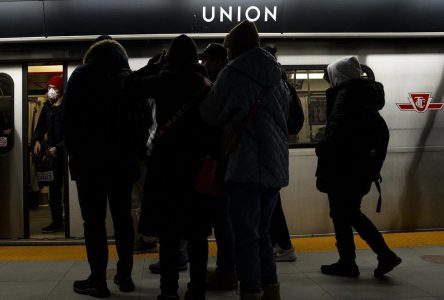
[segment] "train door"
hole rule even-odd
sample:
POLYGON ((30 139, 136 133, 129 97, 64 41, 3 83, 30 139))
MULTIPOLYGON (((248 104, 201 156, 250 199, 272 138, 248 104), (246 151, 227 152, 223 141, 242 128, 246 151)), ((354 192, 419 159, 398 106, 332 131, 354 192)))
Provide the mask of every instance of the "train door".
POLYGON ((27 65, 26 76, 27 84, 26 88, 27 96, 27 117, 24 123, 27 127, 27 177, 27 205, 24 210, 28 221, 26 237, 37 239, 55 239, 69 237, 69 210, 66 155, 61 145, 62 137, 61 132, 61 108, 63 89, 66 81, 64 74, 66 74, 64 66, 60 64, 46 65, 27 65), (48 85, 55 86, 54 90, 48 89, 48 85), (53 97, 52 93, 59 94, 53 97))
POLYGON ((24 168, 23 159, 23 150, 22 139, 23 135, 22 118, 22 64, 0 64, 0 238, 11 239, 24 238, 23 192, 24 188, 23 172, 24 168))

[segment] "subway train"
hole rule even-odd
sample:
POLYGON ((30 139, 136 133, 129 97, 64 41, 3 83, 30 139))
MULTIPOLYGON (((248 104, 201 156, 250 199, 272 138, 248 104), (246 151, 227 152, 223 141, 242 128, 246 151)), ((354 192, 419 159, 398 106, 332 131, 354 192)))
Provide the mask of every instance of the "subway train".
POLYGON ((110 34, 128 49, 130 68, 137 69, 145 65, 148 59, 167 47, 171 39, 183 32, 194 38, 200 51, 210 42, 222 42, 225 34, 242 19, 254 20, 260 32, 262 45, 273 44, 277 49, 277 59, 286 71, 290 81, 296 88, 302 102, 306 122, 298 136, 290 136, 290 184, 281 191, 283 205, 291 235, 315 235, 333 232, 326 195, 317 191, 315 185, 315 173, 317 162, 314 148, 324 132, 326 120, 326 105, 325 94, 328 84, 323 78, 323 72, 329 63, 341 57, 353 55, 358 57, 367 76, 381 82, 385 88, 386 103, 381 113, 390 129, 390 142, 387 156, 382 172, 382 213, 375 213, 378 194, 374 186, 363 202, 363 209, 382 231, 401 231, 443 229, 444 223, 444 23, 440 22, 444 8, 444 2, 437 0, 403 1, 402 6, 394 0, 379 1, 325 0, 317 2, 301 0, 258 1, 185 1, 178 3, 172 0, 154 1, 128 0, 123 6, 119 0, 67 0, 63 1, 46 0, 42 1, 0 1, 0 173, 0 238, 7 241, 18 239, 51 239, 56 242, 68 238, 82 238, 83 228, 77 198, 75 183, 66 176, 64 187, 65 232, 52 235, 41 235, 39 226, 49 221, 47 191, 36 186, 31 146, 30 142, 41 105, 45 101, 46 83, 51 76, 61 75, 66 82, 92 41, 100 34, 110 34))

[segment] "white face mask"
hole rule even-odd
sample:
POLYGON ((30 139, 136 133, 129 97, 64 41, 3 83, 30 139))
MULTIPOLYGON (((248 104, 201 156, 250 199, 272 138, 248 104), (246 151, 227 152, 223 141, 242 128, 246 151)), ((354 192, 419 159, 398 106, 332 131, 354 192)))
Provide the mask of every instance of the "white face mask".
POLYGON ((57 99, 58 97, 58 91, 56 89, 52 88, 51 87, 48 91, 48 96, 49 100, 53 101, 57 99))

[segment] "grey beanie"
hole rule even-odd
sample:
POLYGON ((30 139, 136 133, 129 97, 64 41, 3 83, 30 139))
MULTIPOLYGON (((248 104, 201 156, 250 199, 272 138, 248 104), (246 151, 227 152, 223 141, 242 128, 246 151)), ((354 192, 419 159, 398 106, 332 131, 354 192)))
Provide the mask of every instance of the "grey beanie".
POLYGON ((357 58, 353 56, 348 56, 335 61, 327 66, 327 71, 328 75, 330 83, 331 83, 332 87, 336 87, 347 81, 352 79, 356 79, 361 77, 362 71, 360 64, 357 58))

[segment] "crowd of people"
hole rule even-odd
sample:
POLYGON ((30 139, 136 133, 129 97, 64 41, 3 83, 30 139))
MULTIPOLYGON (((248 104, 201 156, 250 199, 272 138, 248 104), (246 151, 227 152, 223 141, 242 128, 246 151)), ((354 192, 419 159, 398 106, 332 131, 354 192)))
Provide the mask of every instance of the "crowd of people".
MULTIPOLYGON (((190 268, 190 278, 184 300, 203 300, 207 290, 240 290, 240 300, 281 300, 276 261, 293 261, 297 258, 289 234, 278 191, 289 183, 289 161, 288 136, 294 129, 290 128, 292 93, 272 48, 262 48, 255 24, 244 20, 230 31, 222 44, 211 43, 200 56, 195 43, 189 36, 181 35, 173 39, 168 49, 149 61, 146 66, 136 71, 130 69, 125 48, 109 36, 100 36, 87 51, 82 64, 76 68, 69 79, 62 98, 63 84, 57 79, 50 79, 49 85, 47 113, 55 115, 60 129, 53 133, 43 128, 44 120, 38 128, 34 148, 35 153, 42 151, 41 141, 46 132, 51 138, 47 151, 56 158, 66 147, 71 177, 77 186, 90 272, 88 279, 74 281, 74 292, 100 298, 110 296, 106 280, 108 249, 105 223, 107 202, 112 215, 118 260, 114 281, 124 293, 135 290, 132 273, 135 238, 132 215, 132 192, 135 185, 143 192, 138 230, 140 235, 135 251, 156 250, 159 242, 159 261, 149 267, 153 273, 160 273, 160 293, 158 300, 179 299, 178 290, 179 271, 190 268), (214 157, 222 171, 223 193, 205 194, 196 190, 196 180, 204 160, 214 157), (208 237, 214 231, 217 244, 217 269, 208 271, 208 237)), ((372 141, 356 132, 364 129, 372 131, 372 122, 364 118, 369 111, 376 115, 384 105, 383 84, 361 78, 362 72, 356 57, 348 57, 329 64, 325 76, 331 87, 327 92, 328 118, 325 135, 316 148, 318 157, 317 188, 328 195, 340 259, 337 263, 320 267, 324 274, 351 277, 358 277, 352 227, 366 241, 378 256, 379 263, 374 276, 382 276, 401 263, 401 259, 390 249, 374 225, 360 210, 360 204, 374 179, 360 164, 369 151, 374 154, 372 141)), ((63 227, 59 196, 60 185, 50 190, 53 222, 47 230, 63 227)))

